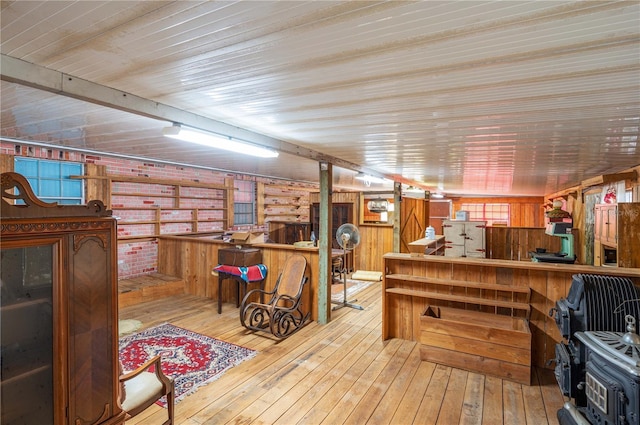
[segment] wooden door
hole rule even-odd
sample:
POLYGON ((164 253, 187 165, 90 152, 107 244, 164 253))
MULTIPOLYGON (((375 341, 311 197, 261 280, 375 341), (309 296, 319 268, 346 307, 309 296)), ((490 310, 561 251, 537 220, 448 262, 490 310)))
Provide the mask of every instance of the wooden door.
POLYGON ((117 282, 115 232, 115 224, 111 225, 108 220, 103 220, 99 225, 97 221, 92 224, 103 229, 84 232, 77 232, 68 235, 67 256, 67 268, 68 296, 70 300, 68 322, 70 336, 68 341, 69 353, 68 361, 70 378, 69 387, 69 417, 72 422, 86 424, 97 423, 118 413, 119 409, 114 403, 118 389, 113 378, 118 369, 117 360, 118 353, 117 336, 117 282))
POLYGON ((400 252, 409 253, 409 243, 424 238, 426 229, 429 222, 429 201, 425 199, 403 198, 402 202, 400 220, 400 252))

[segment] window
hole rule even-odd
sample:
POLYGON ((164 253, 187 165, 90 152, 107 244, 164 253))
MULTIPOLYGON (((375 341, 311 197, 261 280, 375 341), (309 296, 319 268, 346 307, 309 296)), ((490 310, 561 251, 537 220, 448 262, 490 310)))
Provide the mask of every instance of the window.
POLYGON ((35 193, 43 202, 57 202, 60 204, 84 204, 84 187, 83 180, 69 178, 73 175, 84 175, 83 164, 79 163, 57 161, 28 158, 16 157, 14 164, 14 171, 26 177, 35 193))
POLYGON ((255 182, 251 181, 241 181, 235 180, 234 185, 235 189, 234 194, 234 225, 251 225, 256 223, 255 205, 256 196, 255 189, 255 182))
POLYGON ((509 204, 501 204, 495 203, 479 204, 463 203, 460 210, 469 211, 469 219, 472 221, 487 221, 487 226, 502 225, 508 226, 510 222, 510 213, 509 204))

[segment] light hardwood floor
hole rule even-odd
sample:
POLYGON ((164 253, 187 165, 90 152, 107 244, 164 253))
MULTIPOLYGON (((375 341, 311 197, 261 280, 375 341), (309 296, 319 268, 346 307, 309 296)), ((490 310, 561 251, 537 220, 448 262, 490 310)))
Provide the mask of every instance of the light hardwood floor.
MULTIPOLYGON (((173 296, 120 309, 120 318, 142 320, 144 328, 165 322, 259 351, 257 356, 229 370, 217 380, 203 387, 176 405, 176 424, 192 425, 209 424, 442 424, 485 424, 524 425, 557 424, 556 413, 564 401, 551 370, 534 370, 533 386, 525 386, 496 378, 427 362, 421 362, 417 343, 396 339, 381 341, 381 284, 375 284, 354 296, 366 310, 360 311, 346 307, 333 312, 332 323, 322 326, 313 322, 289 338, 279 342, 265 333, 252 333, 240 326, 235 304, 224 304, 221 316, 216 313, 216 304, 210 300, 186 295, 173 296)), ((126 424, 161 424, 166 417, 166 411, 155 405, 126 424)))

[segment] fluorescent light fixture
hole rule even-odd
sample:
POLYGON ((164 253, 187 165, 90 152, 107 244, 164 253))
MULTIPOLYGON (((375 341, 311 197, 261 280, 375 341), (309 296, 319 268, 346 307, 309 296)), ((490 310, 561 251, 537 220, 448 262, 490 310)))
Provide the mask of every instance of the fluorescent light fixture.
POLYGON ((441 199, 444 198, 444 194, 440 193, 432 193, 431 196, 433 198, 441 199))
POLYGON ((359 172, 354 178, 366 182, 364 183, 368 185, 372 183, 384 183, 388 181, 387 179, 368 175, 362 172, 359 172))
POLYGON ((234 152, 249 155, 265 158, 274 158, 280 155, 276 151, 247 142, 237 140, 233 138, 191 128, 185 128, 180 125, 174 124, 173 126, 163 128, 163 136, 215 148, 234 152))

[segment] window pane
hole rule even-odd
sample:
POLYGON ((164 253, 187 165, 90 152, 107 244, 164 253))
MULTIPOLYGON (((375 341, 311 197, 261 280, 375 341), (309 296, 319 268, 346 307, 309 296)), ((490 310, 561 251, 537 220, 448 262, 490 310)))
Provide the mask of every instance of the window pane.
POLYGON ((82 193, 82 181, 78 180, 66 180, 61 181, 62 189, 62 197, 77 197, 78 193, 82 193))
POLYGON ((234 225, 246 225, 255 224, 255 201, 256 197, 255 188, 255 182, 251 181, 237 181, 234 182, 234 186, 237 190, 234 191, 234 225))
POLYGON ((38 177, 38 165, 37 161, 29 159, 23 159, 19 161, 16 160, 14 168, 15 172, 19 173, 28 178, 31 177, 38 177))
POLYGON ((64 178, 70 178, 70 176, 75 175, 82 175, 83 173, 82 164, 76 163, 62 163, 61 168, 61 176, 64 178))
POLYGON ((44 178, 60 178, 60 163, 53 163, 49 161, 41 161, 39 165, 40 165, 39 172, 40 170, 39 177, 44 178))
POLYGON ((461 209, 465 211, 469 211, 469 219, 473 221, 487 221, 487 225, 491 226, 495 224, 508 225, 510 216, 509 211, 509 204, 494 204, 462 204, 461 209))

